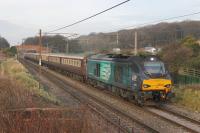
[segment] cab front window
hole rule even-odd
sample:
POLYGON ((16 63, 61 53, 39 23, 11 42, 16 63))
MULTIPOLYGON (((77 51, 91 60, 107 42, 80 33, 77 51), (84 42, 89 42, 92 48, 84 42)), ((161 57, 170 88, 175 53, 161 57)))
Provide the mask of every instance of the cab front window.
POLYGON ((165 68, 163 63, 161 62, 146 62, 145 61, 144 66, 145 73, 152 74, 165 74, 165 68))

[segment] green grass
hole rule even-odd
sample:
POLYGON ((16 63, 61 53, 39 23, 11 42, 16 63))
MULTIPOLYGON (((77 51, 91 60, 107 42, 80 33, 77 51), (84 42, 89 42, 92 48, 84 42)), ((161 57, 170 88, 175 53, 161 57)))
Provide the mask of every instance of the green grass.
POLYGON ((0 71, 1 70, 2 72, 3 70, 3 74, 10 77, 11 78, 15 79, 18 83, 22 84, 24 87, 25 88, 37 95, 43 98, 48 101, 58 104, 61 102, 54 96, 50 94, 46 91, 45 91, 43 86, 42 85, 39 89, 39 82, 36 80, 34 78, 31 74, 29 74, 27 69, 24 68, 22 64, 20 64, 17 60, 13 59, 9 59, 6 61, 2 62, 0 71))
POLYGON ((174 88, 175 94, 176 95, 174 99, 174 102, 177 104, 184 106, 189 109, 191 109, 191 110, 200 112, 200 85, 190 85, 186 86, 177 88, 174 88))

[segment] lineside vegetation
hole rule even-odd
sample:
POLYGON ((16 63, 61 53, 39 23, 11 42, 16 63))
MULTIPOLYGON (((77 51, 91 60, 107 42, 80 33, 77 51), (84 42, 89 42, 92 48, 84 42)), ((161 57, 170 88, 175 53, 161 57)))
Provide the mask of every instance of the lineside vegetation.
POLYGON ((173 101, 176 103, 174 104, 176 104, 184 106, 189 109, 193 111, 200 112, 200 85, 189 85, 187 86, 183 86, 178 88, 174 88, 175 94, 176 96, 173 101))
POLYGON ((18 84, 32 93, 45 99, 50 102, 59 104, 59 100, 56 99, 55 96, 54 96, 50 94, 46 91, 44 90, 43 85, 40 89, 39 86, 39 84, 37 80, 35 80, 33 76, 29 73, 28 72, 18 61, 12 58, 11 58, 6 61, 2 62, 1 67, 1 74, 5 75, 12 79, 17 84, 18 84))
POLYGON ((62 104, 55 96, 50 94, 43 89, 43 87, 39 88, 37 80, 16 60, 11 58, 4 61, 0 65, 0 132, 5 133, 13 133, 11 132, 19 133, 23 133, 36 132, 43 133, 45 132, 52 133, 56 132, 61 133, 91 133, 98 132, 96 133, 107 132, 118 133, 118 128, 110 124, 101 117, 82 104, 80 106, 72 108, 63 108, 62 104))

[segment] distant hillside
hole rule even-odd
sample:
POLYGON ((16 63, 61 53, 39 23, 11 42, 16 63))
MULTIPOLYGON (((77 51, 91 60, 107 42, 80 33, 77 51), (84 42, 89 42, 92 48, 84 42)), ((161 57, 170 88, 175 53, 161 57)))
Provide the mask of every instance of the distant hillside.
POLYGON ((93 33, 89 35, 85 36, 81 36, 79 39, 84 41, 81 41, 83 49, 85 50, 96 49, 102 49, 102 50, 106 49, 110 49, 114 47, 127 48, 133 48, 134 46, 134 35, 136 30, 138 33, 138 45, 139 47, 150 46, 156 46, 163 47, 161 46, 172 44, 177 42, 184 38, 184 37, 188 35, 192 35, 199 40, 200 36, 200 21, 182 21, 184 22, 164 23, 160 23, 155 25, 151 25, 139 28, 138 29, 122 30, 118 32, 119 37, 118 42, 119 45, 117 47, 117 33, 93 33), (85 43, 87 42, 83 40, 88 40, 88 44, 85 43))
MULTIPOLYGON (((69 51, 72 52, 91 51, 96 50, 94 51, 105 50, 110 50, 117 47, 124 49, 127 49, 134 48, 134 39, 135 31, 137 31, 138 35, 138 47, 151 46, 160 47, 176 43, 183 39, 185 36, 189 35, 193 35, 196 39, 200 39, 200 21, 182 21, 184 22, 164 23, 160 23, 155 25, 151 25, 139 28, 138 29, 122 30, 118 32, 118 47, 117 44, 117 33, 92 33, 88 35, 81 36, 75 40, 70 40, 68 41, 69 45, 69 51)), ((42 41, 44 46, 50 45, 48 46, 53 49, 55 49, 53 51, 61 52, 65 52, 66 50, 66 46, 67 42, 65 37, 56 35, 58 36, 56 36, 51 37, 45 36, 42 41)), ((25 43, 30 44, 38 44, 38 38, 34 37, 29 37, 31 38, 26 39, 25 43)))

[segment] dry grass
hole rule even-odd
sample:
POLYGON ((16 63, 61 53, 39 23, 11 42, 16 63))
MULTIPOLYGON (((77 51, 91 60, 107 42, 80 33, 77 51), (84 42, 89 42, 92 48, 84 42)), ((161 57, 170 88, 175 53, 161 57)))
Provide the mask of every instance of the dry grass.
POLYGON ((24 67, 15 60, 10 59, 1 64, 0 73, 1 71, 0 82, 0 133, 95 133, 99 133, 108 132, 117 133, 118 129, 114 126, 105 120, 100 116, 90 110, 84 106, 76 108, 70 109, 63 109, 51 104, 53 98, 48 93, 41 89, 38 89, 38 83, 27 71, 24 67), (44 106, 46 108, 40 108, 44 106), (53 106, 55 108, 49 108, 53 106), (40 107, 38 108, 34 107, 40 107))
POLYGON ((0 130, 1 132, 16 133, 63 133, 77 133, 88 132, 89 127, 88 129, 89 124, 87 123, 86 118, 85 119, 87 113, 83 109, 71 110, 53 110, 49 109, 51 110, 41 110, 17 111, 13 111, 1 112, 0 115, 0 130))
POLYGON ((21 108, 29 106, 29 107, 34 106, 32 99, 32 95, 34 95, 29 91, 25 89, 24 89, 18 84, 13 80, 12 80, 9 78, 4 76, 3 78, 1 75, 0 80, 0 109, 3 110, 15 108, 21 108))
POLYGON ((0 69, 2 74, 7 76, 14 80, 15 80, 16 83, 21 84, 21 86, 25 86, 23 88, 27 89, 36 95, 41 97, 45 99, 50 102, 58 104, 60 102, 52 95, 51 95, 46 91, 44 91, 43 87, 39 88, 39 84, 37 80, 36 81, 32 75, 27 72, 29 71, 25 69, 22 64, 20 64, 17 60, 13 59, 8 59, 8 60, 3 62, 1 65, 1 69, 0 69))
MULTIPOLYGON (((86 114, 84 109, 80 110, 82 109, 70 110, 60 110, 59 108, 55 108, 55 110, 37 110, 33 109, 33 107, 37 107, 42 103, 38 103, 40 97, 38 97, 38 100, 33 100, 35 96, 36 95, 25 89, 19 86, 21 85, 15 83, 15 81, 10 79, 11 78, 4 77, 0 77, 0 128, 0 132, 5 133, 3 132, 14 133, 12 132, 19 133, 35 133, 37 132, 42 133, 46 132, 51 133, 57 132, 61 133, 68 132, 76 132, 78 133, 83 131, 84 130, 89 129, 84 126, 88 126, 90 124, 83 125, 85 124, 87 120, 84 115, 86 114), (27 110, 26 108, 30 108, 32 109, 27 110)), ((45 106, 49 106, 48 104, 45 106)))
POLYGON ((200 85, 187 85, 189 86, 185 86, 173 89, 175 90, 176 98, 175 96, 174 101, 178 104, 182 105, 194 111, 196 111, 200 112, 200 85))
POLYGON ((119 129, 115 127, 111 124, 107 122, 99 116, 89 110, 83 106, 83 107, 78 108, 74 109, 65 109, 63 110, 58 108, 42 109, 31 109, 23 110, 1 111, 0 114, 0 132, 17 133, 71 133, 102 133, 106 132, 111 133, 117 133, 119 129))

